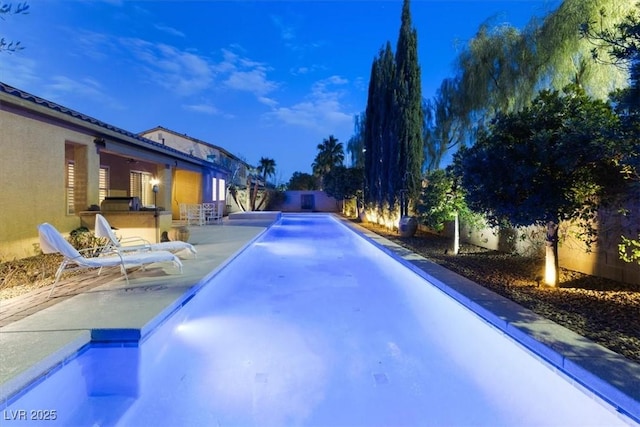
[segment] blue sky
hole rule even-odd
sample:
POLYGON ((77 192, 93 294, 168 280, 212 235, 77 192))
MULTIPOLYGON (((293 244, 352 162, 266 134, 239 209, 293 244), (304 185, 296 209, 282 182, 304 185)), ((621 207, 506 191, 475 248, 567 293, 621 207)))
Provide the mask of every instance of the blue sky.
MULTIPOLYGON (((29 15, 9 16, 0 23, 0 36, 19 41, 27 48, 15 54, 1 54, 0 81, 133 132, 141 132, 159 125, 220 146, 256 165, 261 156, 276 160, 276 181, 285 183, 295 171, 310 173, 318 144, 332 134, 345 144, 353 133, 353 117, 365 110, 370 67, 379 49, 389 40, 395 49, 399 29, 402 1, 335 0, 331 1, 216 1, 32 0, 29 15)), ((412 0, 411 5, 413 24, 417 31, 424 97, 432 97, 444 78, 451 76, 457 47, 469 40, 482 22, 508 23, 521 27, 534 15, 543 16, 560 4, 560 0, 516 1, 470 1, 412 0)))

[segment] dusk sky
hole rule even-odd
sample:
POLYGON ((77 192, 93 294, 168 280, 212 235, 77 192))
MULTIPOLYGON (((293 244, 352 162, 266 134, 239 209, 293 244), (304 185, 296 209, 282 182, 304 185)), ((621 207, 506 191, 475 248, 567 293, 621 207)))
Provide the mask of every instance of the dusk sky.
MULTIPOLYGON (((32 0, 28 15, 10 15, 0 22, 0 36, 19 41, 27 48, 14 54, 0 53, 0 81, 137 134, 159 125, 217 145, 255 165, 262 156, 276 160, 276 183, 286 183, 294 171, 310 173, 319 143, 332 134, 345 145, 353 133, 354 116, 365 110, 371 63, 381 47, 389 40, 395 50, 403 1, 362 1, 358 0, 310 1, 216 1, 32 0)), ((560 5, 560 0, 516 1, 462 1, 412 0, 411 5, 413 24, 418 33, 418 55, 422 73, 423 97, 431 99, 443 79, 452 76, 456 50, 473 36, 481 23, 487 20, 522 27, 533 16, 543 16, 560 5)))

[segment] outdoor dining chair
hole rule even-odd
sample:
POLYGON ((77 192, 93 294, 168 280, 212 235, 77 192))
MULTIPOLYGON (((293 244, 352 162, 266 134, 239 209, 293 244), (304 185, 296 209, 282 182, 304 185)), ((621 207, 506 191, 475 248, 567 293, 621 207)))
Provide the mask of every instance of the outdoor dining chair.
MULTIPOLYGON (((112 252, 108 254, 104 252, 98 257, 86 257, 65 240, 55 227, 47 223, 43 223, 38 226, 39 237, 41 250, 46 254, 59 253, 64 257, 58 268, 48 297, 50 297, 63 272, 80 269, 99 268, 98 274, 100 274, 103 267, 120 267, 122 273, 129 284, 126 268, 136 266, 144 266, 148 264, 159 262, 172 262, 182 274, 182 264, 177 256, 167 251, 154 251, 127 253, 112 252)), ((94 254, 97 248, 91 248, 87 250, 94 254)))

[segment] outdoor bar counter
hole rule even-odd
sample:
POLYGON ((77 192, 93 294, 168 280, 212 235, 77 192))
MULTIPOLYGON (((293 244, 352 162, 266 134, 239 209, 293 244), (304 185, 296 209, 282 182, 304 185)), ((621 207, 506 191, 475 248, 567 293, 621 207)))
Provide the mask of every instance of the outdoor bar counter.
POLYGON ((123 238, 137 236, 154 243, 159 242, 161 233, 165 231, 169 232, 172 228, 172 211, 157 211, 157 224, 156 221, 156 211, 152 210, 141 210, 139 211, 84 211, 80 212, 81 225, 93 231, 95 227, 95 215, 99 213, 105 217, 115 232, 117 236, 123 238))

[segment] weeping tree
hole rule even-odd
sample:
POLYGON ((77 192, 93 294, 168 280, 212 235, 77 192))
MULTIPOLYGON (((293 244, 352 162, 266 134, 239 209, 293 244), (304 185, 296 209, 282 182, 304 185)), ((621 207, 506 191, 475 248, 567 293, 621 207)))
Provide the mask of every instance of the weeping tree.
POLYGON ((545 282, 554 286, 558 281, 558 226, 561 221, 570 220, 578 223, 584 231, 579 237, 588 244, 595 241, 598 210, 602 207, 614 202, 627 188, 621 162, 633 147, 627 142, 615 137, 621 123, 608 103, 590 98, 578 85, 572 85, 563 92, 545 90, 526 108, 518 112, 498 115, 480 134, 476 144, 457 153, 454 160, 457 174, 461 176, 467 202, 471 209, 486 216, 491 225, 501 226, 507 223, 514 226, 543 225, 547 227, 547 245, 545 282))
POLYGON ((531 25, 523 31, 509 25, 491 27, 489 23, 484 23, 456 60, 460 71, 458 88, 462 112, 468 115, 470 121, 483 123, 497 112, 509 112, 519 109, 529 101, 534 91, 536 76, 539 66, 534 53, 535 44, 531 25))
MULTIPOLYGON (((539 26, 536 37, 537 55, 544 66, 539 81, 549 81, 548 87, 559 89, 568 84, 577 84, 583 87, 588 94, 598 99, 606 99, 614 89, 628 85, 626 72, 609 64, 591 61, 594 46, 581 36, 580 29, 584 23, 597 21, 600 28, 606 31, 622 21, 635 5, 633 0, 565 0, 555 11, 549 14, 539 26), (608 11, 604 16, 602 10, 608 11)), ((605 52, 599 46, 596 51, 605 52)))
MULTIPOLYGON (((29 6, 27 2, 17 3, 15 5, 11 3, 0 2, 0 20, 5 20, 4 16, 17 15, 25 15, 29 13, 29 6)), ((24 47, 20 41, 9 40, 4 37, 0 37, 0 52, 14 53, 24 49, 24 47)))
POLYGON ((457 79, 444 79, 433 99, 425 101, 423 106, 424 114, 424 158, 426 171, 432 171, 438 169, 446 153, 458 145, 465 145, 465 134, 464 117, 458 109, 461 104, 457 98, 460 93, 457 87, 457 79))
POLYGON ((593 46, 580 35, 580 24, 597 19, 601 29, 613 28, 633 7, 633 2, 625 0, 564 0, 559 7, 542 18, 534 17, 521 31, 509 25, 492 25, 491 20, 482 24, 475 35, 463 48, 457 58, 456 87, 457 96, 451 97, 457 104, 454 110, 466 134, 464 141, 475 142, 477 130, 488 123, 498 113, 510 113, 526 107, 541 89, 560 90, 568 84, 578 84, 592 97, 605 100, 611 91, 626 86, 626 72, 609 64, 597 63, 591 60, 593 46), (604 16, 600 15, 603 7, 611 11, 604 16))
POLYGON ((354 117, 354 133, 348 141, 346 150, 349 154, 351 159, 351 167, 362 168, 364 167, 364 133, 366 116, 364 112, 354 117))

